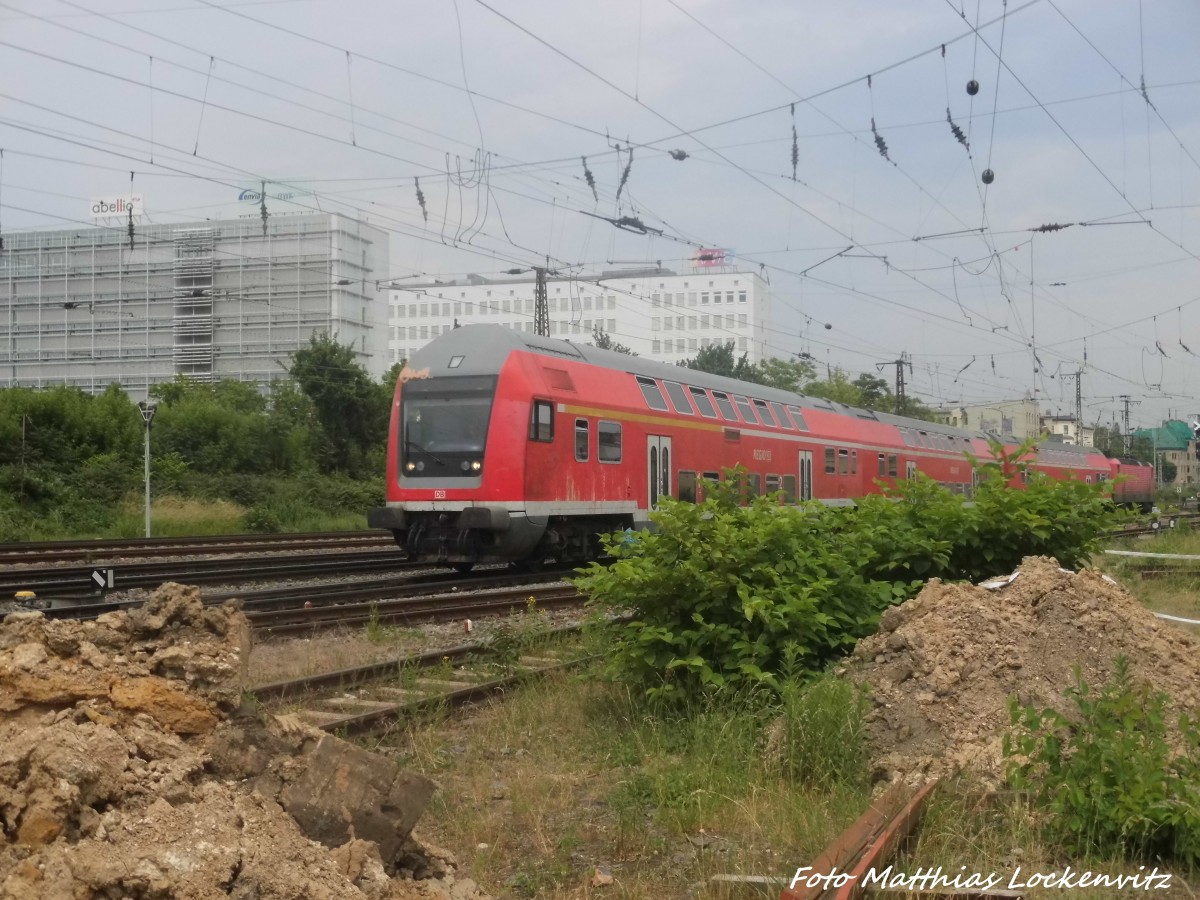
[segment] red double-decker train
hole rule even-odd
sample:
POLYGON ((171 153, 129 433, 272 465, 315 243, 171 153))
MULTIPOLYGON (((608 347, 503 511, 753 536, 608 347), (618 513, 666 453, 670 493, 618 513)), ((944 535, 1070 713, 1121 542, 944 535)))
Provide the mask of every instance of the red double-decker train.
MULTIPOLYGON (((987 434, 866 410, 623 354, 531 335, 495 325, 472 325, 446 333, 416 352, 398 379, 391 416, 387 462, 387 506, 368 511, 370 527, 389 529, 412 558, 466 569, 478 562, 536 564, 548 559, 583 561, 598 553, 597 533, 648 526, 650 513, 664 496, 692 502, 700 500, 702 479, 718 479, 726 468, 745 468, 746 495, 780 492, 788 503, 811 499, 841 505, 921 472, 967 498, 974 492, 973 471, 964 454, 990 458, 987 434)), ((1150 503, 1153 483, 1151 466, 1108 458, 1090 448, 1049 442, 1038 449, 1033 468, 1055 478, 1079 478, 1091 483, 1126 476, 1114 486, 1116 502, 1150 503)))

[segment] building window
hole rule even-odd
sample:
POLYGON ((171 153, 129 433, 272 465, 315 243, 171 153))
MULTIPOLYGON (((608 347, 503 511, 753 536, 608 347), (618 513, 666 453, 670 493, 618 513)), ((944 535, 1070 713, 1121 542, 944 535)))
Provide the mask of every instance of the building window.
POLYGON ((744 303, 747 301, 747 292, 743 291, 738 293, 738 298, 739 302, 744 303))
POLYGON ((587 462, 589 457, 589 421, 585 418, 577 418, 575 421, 575 459, 579 462, 587 462))
POLYGON ((597 428, 598 442, 598 460, 602 463, 619 463, 622 459, 622 427, 620 423, 609 421, 600 421, 597 428))
POLYGON ((709 292, 701 292, 700 296, 701 298, 701 305, 707 305, 709 302, 709 292))
POLYGON ((655 339, 652 343, 652 353, 661 353, 661 344, 660 340, 655 339))

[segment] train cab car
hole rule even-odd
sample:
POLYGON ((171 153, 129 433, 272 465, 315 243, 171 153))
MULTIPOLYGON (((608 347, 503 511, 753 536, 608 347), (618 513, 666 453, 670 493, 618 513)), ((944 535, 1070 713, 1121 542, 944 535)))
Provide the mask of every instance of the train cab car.
POLYGON ((1110 477, 1114 481, 1113 492, 1113 501, 1119 505, 1137 508, 1144 512, 1150 512, 1154 502, 1154 467, 1144 462, 1130 458, 1108 459, 1111 468, 1110 477))
MULTIPOLYGON (((744 467, 743 497, 780 492, 787 503, 813 499, 840 505, 922 473, 966 497, 975 489, 969 456, 988 457, 987 435, 867 410, 636 357, 490 325, 472 325, 442 335, 418 351, 399 376, 391 416, 387 462, 387 506, 368 511, 370 526, 388 529, 413 558, 465 569, 478 562, 581 561, 598 554, 598 534, 650 525, 650 514, 664 497, 693 502, 701 499, 701 484, 736 466, 744 467)), ((1097 478, 1110 472, 1108 460, 1097 469, 1086 454, 1062 451, 1047 470, 1055 477, 1097 478)))

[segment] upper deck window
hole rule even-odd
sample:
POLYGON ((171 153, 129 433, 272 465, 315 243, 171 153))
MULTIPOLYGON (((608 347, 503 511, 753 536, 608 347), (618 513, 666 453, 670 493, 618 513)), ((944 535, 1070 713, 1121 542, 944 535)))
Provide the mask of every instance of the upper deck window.
POLYGON ((667 411, 668 407, 665 399, 660 389, 654 379, 642 376, 637 376, 637 381, 647 405, 652 409, 662 411, 667 411))
POLYGON ((692 386, 689 386, 689 390, 702 416, 710 418, 717 418, 717 413, 712 403, 704 389, 692 386))
POLYGON ((773 401, 769 404, 781 428, 790 428, 792 427, 788 420, 786 413, 781 404, 773 401))
POLYGON ((725 393, 713 390, 712 395, 723 417, 728 420, 737 422, 737 417, 734 408, 728 397, 725 393))
POLYGON ((805 431, 809 430, 802 411, 797 407, 789 405, 787 408, 798 430, 805 431))
POLYGON ((773 426, 777 424, 772 414, 765 401, 754 399, 751 401, 758 412, 759 416, 764 424, 773 426))
POLYGON ((731 395, 744 421, 748 424, 759 424, 750 405, 745 398, 735 395, 731 395))
POLYGON ((663 385, 676 412, 683 414, 692 415, 693 411, 686 394, 681 385, 677 383, 664 380, 663 385))

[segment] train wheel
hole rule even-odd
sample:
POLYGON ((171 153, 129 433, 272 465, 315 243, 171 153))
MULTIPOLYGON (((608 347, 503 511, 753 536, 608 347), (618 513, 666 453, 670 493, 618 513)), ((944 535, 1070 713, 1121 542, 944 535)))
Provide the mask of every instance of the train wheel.
POLYGON ((456 562, 449 565, 454 571, 461 574, 465 574, 471 571, 476 563, 473 562, 456 562))

